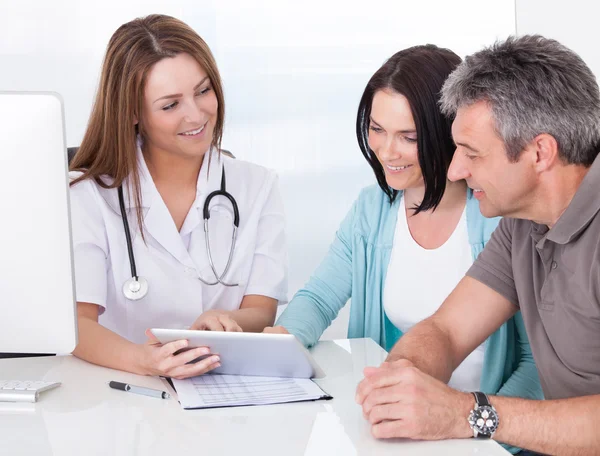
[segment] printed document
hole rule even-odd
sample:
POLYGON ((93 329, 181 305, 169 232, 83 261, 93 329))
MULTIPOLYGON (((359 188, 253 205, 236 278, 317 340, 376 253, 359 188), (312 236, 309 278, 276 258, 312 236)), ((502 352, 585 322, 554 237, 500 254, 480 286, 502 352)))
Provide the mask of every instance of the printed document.
POLYGON ((324 399, 332 399, 315 383, 309 379, 229 375, 209 374, 182 380, 173 379, 173 384, 178 394, 179 400, 184 409, 210 408, 217 407, 254 405, 263 405, 324 399))

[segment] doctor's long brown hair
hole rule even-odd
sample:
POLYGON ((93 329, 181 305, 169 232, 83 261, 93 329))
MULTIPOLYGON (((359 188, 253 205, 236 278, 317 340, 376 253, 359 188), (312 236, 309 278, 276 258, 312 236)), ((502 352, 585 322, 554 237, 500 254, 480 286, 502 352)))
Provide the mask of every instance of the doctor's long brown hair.
POLYGON ((196 32, 180 20, 164 15, 152 15, 136 19, 119 27, 110 39, 102 67, 101 78, 86 132, 81 144, 70 165, 70 169, 84 172, 81 176, 73 181, 71 185, 92 177, 103 188, 115 188, 122 184, 126 177, 131 176, 132 193, 135 200, 137 219, 140 230, 143 224, 140 183, 137 160, 137 134, 145 139, 144 122, 142 111, 145 84, 148 74, 154 64, 163 59, 186 53, 193 57, 207 73, 218 102, 217 120, 213 131, 212 146, 220 150, 224 119, 224 99, 221 80, 214 58, 208 46, 196 32), (101 176, 109 176, 113 182, 104 182, 101 176))

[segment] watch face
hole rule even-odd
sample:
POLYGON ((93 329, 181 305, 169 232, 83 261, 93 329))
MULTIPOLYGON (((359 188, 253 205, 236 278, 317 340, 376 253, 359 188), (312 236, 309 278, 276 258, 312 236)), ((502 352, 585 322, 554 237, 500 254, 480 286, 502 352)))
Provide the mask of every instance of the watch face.
POLYGON ((497 429, 499 422, 497 413, 493 407, 489 406, 480 406, 472 410, 468 418, 469 423, 473 429, 477 430, 478 433, 487 436, 491 436, 497 429))

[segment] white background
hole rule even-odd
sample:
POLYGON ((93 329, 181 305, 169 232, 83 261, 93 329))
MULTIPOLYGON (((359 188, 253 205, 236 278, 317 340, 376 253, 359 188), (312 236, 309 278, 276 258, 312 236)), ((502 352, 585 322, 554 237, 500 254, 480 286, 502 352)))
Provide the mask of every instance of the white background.
MULTIPOLYGON (((364 1, 311 0, 289 2, 282 0, 168 0, 106 0, 99 2, 76 0, 49 1, 41 0, 0 1, 0 90, 51 90, 61 93, 65 102, 67 141, 70 146, 78 145, 83 135, 98 80, 101 62, 109 38, 119 25, 136 17, 152 13, 171 14, 187 22, 207 41, 215 56, 224 81, 226 101, 226 125, 223 146, 239 157, 278 170, 287 213, 290 259, 290 297, 307 279, 325 253, 339 223, 362 187, 375 181, 357 146, 355 135, 355 118, 358 102, 368 78, 393 53, 411 45, 429 43, 450 48, 462 56, 515 32, 515 5, 513 0, 482 1, 478 0, 364 1)), ((556 22, 565 14, 557 1, 526 0, 516 6, 523 18, 518 21, 524 31, 535 31, 539 22, 536 8, 552 4, 557 10, 552 20, 556 22)), ((325 334, 332 337, 344 337, 346 320, 342 319, 325 334)), ((546 24, 549 31, 556 32, 553 23, 546 24)), ((572 39, 574 47, 582 43, 572 39)))
POLYGON ((577 52, 590 67, 597 77, 600 73, 600 53, 598 49, 598 17, 600 17, 600 3, 588 0, 571 0, 567 2, 556 0, 518 0, 516 4, 516 28, 519 35, 536 33, 547 37, 556 39, 577 52))

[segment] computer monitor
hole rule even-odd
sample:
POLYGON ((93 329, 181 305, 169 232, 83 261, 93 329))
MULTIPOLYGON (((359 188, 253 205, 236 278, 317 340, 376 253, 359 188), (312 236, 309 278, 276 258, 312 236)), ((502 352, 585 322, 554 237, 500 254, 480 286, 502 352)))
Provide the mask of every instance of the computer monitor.
POLYGON ((77 325, 69 205, 67 151, 65 137, 63 104, 59 95, 52 93, 0 92, 0 353, 7 354, 64 354, 72 352, 77 343, 77 325))

